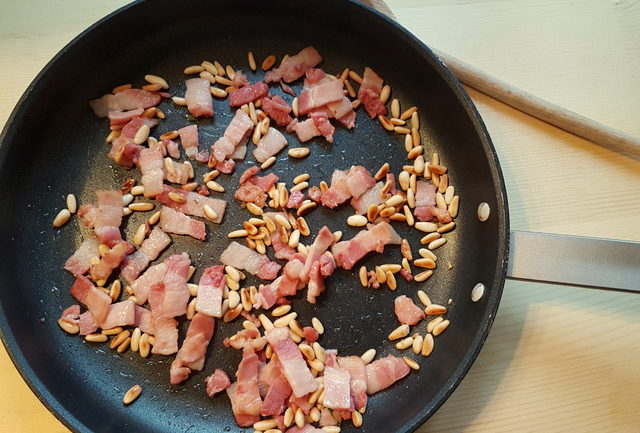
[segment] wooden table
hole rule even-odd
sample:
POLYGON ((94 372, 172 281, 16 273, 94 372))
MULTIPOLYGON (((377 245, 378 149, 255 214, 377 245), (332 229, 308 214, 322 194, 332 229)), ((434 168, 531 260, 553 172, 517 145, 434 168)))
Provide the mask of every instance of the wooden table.
MULTIPOLYGON (((493 330, 481 354, 460 387, 420 432, 566 432, 640 432, 640 295, 508 281, 493 330)), ((601 122, 640 135, 640 1, 548 0, 497 1, 389 0, 388 4, 403 25, 431 45, 544 98, 601 122)), ((554 128, 476 92, 469 91, 486 122, 498 152, 506 180, 514 229, 640 240, 640 162, 602 148, 554 128)), ((36 74, 60 48, 90 24, 123 4, 127 0, 3 1, 0 5, 0 124, 4 124, 20 95, 36 74)), ((25 385, 4 351, 0 348, 0 431, 69 431, 49 413, 25 385)))

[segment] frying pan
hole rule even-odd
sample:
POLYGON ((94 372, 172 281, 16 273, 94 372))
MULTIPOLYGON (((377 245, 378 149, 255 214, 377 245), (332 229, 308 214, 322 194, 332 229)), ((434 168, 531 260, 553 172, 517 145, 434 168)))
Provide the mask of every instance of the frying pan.
MULTIPOLYGON (((49 227, 66 194, 73 191, 82 203, 95 202, 95 188, 118 188, 131 173, 111 163, 104 140, 108 128, 88 108, 87 101, 105 93, 118 84, 132 81, 138 85, 147 72, 166 77, 177 95, 184 93, 183 67, 208 59, 238 66, 246 64, 246 51, 253 50, 259 60, 272 52, 280 57, 312 44, 324 55, 323 69, 335 73, 347 66, 359 71, 368 64, 384 77, 403 106, 419 105, 426 153, 437 151, 449 169, 462 204, 457 227, 438 254, 441 262, 455 265, 450 272, 442 266, 422 288, 438 303, 454 300, 449 317, 453 325, 438 339, 433 355, 420 361, 421 371, 371 398, 361 432, 411 431, 424 422, 454 390, 474 361, 493 323, 507 270, 509 228, 506 196, 497 158, 483 122, 459 83, 423 44, 385 17, 356 3, 333 0, 301 6, 299 2, 217 2, 195 1, 179 5, 170 1, 139 2, 115 12, 76 38, 51 61, 25 93, 2 133, 0 149, 0 183, 3 202, 12 205, 0 207, 0 245, 6 252, 0 264, 0 325, 3 342, 27 383, 48 408, 73 431, 237 431, 226 396, 209 399, 204 393, 203 378, 217 367, 233 374, 241 355, 220 345, 221 339, 239 330, 239 323, 217 324, 214 342, 209 349, 205 369, 177 388, 168 385, 169 356, 144 359, 130 352, 118 356, 101 345, 94 345, 62 333, 55 323, 62 310, 73 302, 68 292, 72 279, 61 266, 81 241, 81 229, 75 220, 60 230, 49 227), (125 391, 136 383, 143 387, 143 397, 126 409, 120 402, 125 391), (491 219, 481 224, 475 216, 476 205, 483 200, 492 207, 491 219), (488 288, 479 303, 471 303, 469 291, 479 281, 488 288)), ((327 348, 337 348, 341 355, 360 354, 372 346, 381 354, 399 354, 385 338, 396 325, 392 300, 399 294, 415 295, 416 285, 399 284, 398 293, 360 289, 353 274, 337 270, 316 307, 296 298, 293 305, 305 324, 316 315, 328 328, 320 343, 327 348)), ((361 163, 372 170, 388 161, 397 174, 405 161, 400 137, 386 132, 360 112, 355 132, 338 128, 333 146, 316 139, 308 144, 313 154, 304 161, 291 161, 281 155, 273 169, 288 184, 297 173, 310 172, 313 183, 329 179, 333 169, 361 163)), ((225 233, 239 226, 246 215, 227 192, 229 206, 223 227, 208 224, 208 241, 205 245, 177 236, 164 256, 187 250, 198 270, 215 263, 228 242, 225 233)), ((345 206, 336 212, 318 209, 307 218, 314 233, 324 224, 350 238, 357 232, 343 224, 349 211, 345 206)), ((212 143, 232 118, 226 101, 216 103, 215 121, 198 121, 202 142, 212 143)), ((186 111, 166 102, 161 106, 168 118, 156 130, 156 135, 187 124, 186 111)), ((365 258, 366 266, 400 260, 398 248, 387 248, 384 254, 365 258)), ((130 216, 123 227, 128 237, 146 215, 130 216)), ((419 234, 396 225, 400 234, 418 248, 419 234)), ((237 184, 237 175, 219 181, 231 192, 237 184)), ((197 178, 205 169, 196 164, 197 178)), ((251 159, 236 168, 241 171, 251 159)), ((253 81, 261 76, 248 74, 253 81)))

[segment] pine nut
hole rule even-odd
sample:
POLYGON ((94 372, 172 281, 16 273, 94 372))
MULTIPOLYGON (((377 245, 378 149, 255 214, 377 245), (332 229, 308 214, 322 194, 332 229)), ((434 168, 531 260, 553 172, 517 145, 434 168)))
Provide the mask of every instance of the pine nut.
POLYGON ((142 391, 142 389, 139 385, 135 385, 126 392, 124 397, 123 400, 124 405, 128 405, 134 402, 140 395, 142 391))
POLYGON ((206 181, 206 186, 211 190, 217 192, 221 192, 221 193, 225 191, 224 187, 222 186, 218 183, 212 180, 207 182, 206 181))
POLYGON ((421 353, 421 350, 423 345, 424 339, 419 333, 413 340, 412 349, 413 353, 417 355, 421 353))
POLYGON ((60 211, 55 217, 53 222, 53 226, 57 228, 62 226, 68 222, 71 216, 71 211, 70 213, 69 209, 65 208, 60 211))
POLYGON ((303 158, 309 155, 311 149, 307 148, 303 148, 299 147, 297 148, 293 148, 288 150, 288 155, 293 158, 303 158))
POLYGON ((485 290, 485 286, 481 283, 477 283, 472 290, 471 295, 471 299, 473 302, 477 302, 481 299, 484 294, 485 290))
POLYGON ((447 308, 441 305, 435 304, 430 304, 424 310, 426 315, 439 315, 446 314, 447 312, 447 308))
POLYGON ((77 209, 77 202, 76 198, 74 194, 68 194, 66 198, 67 209, 68 209, 71 214, 72 214, 76 213, 77 209))
POLYGON ((266 71, 270 69, 275 64, 276 60, 276 56, 274 55, 268 55, 270 56, 266 57, 262 63, 261 68, 262 66, 263 71, 266 71))
POLYGON ((383 127, 385 129, 388 131, 394 131, 394 125, 390 122, 388 118, 382 115, 378 115, 378 120, 383 127))
POLYGON ((400 115, 400 119, 405 120, 411 118, 414 113, 417 112, 417 108, 416 106, 412 106, 406 110, 400 115))
POLYGON ((413 263, 414 265, 419 267, 431 269, 435 269, 436 265, 435 261, 429 258, 419 258, 421 259, 416 259, 413 263))
POLYGON ((57 322, 60 327, 66 332, 72 335, 80 333, 80 329, 78 325, 64 320, 60 318, 57 322))
POLYGON ((388 85, 384 85, 381 91, 379 99, 384 104, 386 104, 391 93, 391 87, 388 85))
POLYGON ((94 334, 89 334, 85 336, 85 341, 95 343, 103 343, 107 341, 109 337, 105 335, 100 333, 96 333, 94 334))
POLYGON ((361 227, 366 225, 368 221, 367 222, 367 218, 362 215, 352 215, 347 218, 347 224, 351 226, 357 227, 361 227))
POLYGON ((385 272, 386 276, 386 281, 389 288, 392 291, 397 289, 397 283, 396 279, 394 275, 391 271, 387 271, 385 272))
POLYGON ((149 202, 140 202, 138 203, 133 203, 128 206, 128 207, 131 211, 135 211, 144 212, 152 210, 154 208, 154 204, 149 202))
POLYGON ((432 270, 428 270, 417 274, 414 278, 414 280, 417 282, 423 282, 427 280, 433 273, 433 271, 432 270))
POLYGON ((388 339, 392 341, 395 340, 406 337, 409 333, 410 329, 408 325, 404 324, 394 330, 389 334, 388 339))
POLYGON ((390 168, 389 163, 384 163, 375 174, 374 178, 379 181, 386 177, 388 172, 390 168))
POLYGON ((427 247, 428 247, 429 250, 433 250, 438 248, 446 243, 446 238, 439 238, 429 243, 427 247))
POLYGON ((410 347, 412 347, 413 343, 413 338, 411 337, 406 337, 395 344, 396 349, 400 350, 404 350, 410 347))
POLYGON ((434 346, 434 341, 433 336, 429 333, 424 337, 421 349, 421 355, 426 357, 430 355, 432 353, 434 346))
POLYGON ((436 232, 432 232, 422 238, 420 242, 424 245, 431 243, 431 242, 441 238, 441 236, 440 234, 436 232))
POLYGON ((478 207, 477 214, 478 218, 481 222, 485 222, 489 219, 490 213, 490 209, 489 205, 485 202, 482 202, 478 207))
POLYGON ((443 321, 437 324, 434 328, 432 332, 433 336, 438 336, 444 332, 447 328, 449 326, 450 322, 449 320, 443 320, 443 321))
POLYGON ((359 270, 359 278, 360 282, 363 287, 368 287, 368 275, 366 266, 361 266, 359 270))

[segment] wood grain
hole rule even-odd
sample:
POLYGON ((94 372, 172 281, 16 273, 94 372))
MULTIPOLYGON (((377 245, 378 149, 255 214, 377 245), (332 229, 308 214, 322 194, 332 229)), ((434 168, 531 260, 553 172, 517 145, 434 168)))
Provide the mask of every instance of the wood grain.
MULTIPOLYGON (((640 361, 640 296, 520 282, 508 282, 494 327, 476 363, 455 393, 419 432, 637 432, 640 425, 640 370, 637 366, 640 361)), ((621 130, 640 135, 640 75, 640 5, 638 1, 503 0, 389 0, 389 7, 402 23, 426 43, 543 98, 621 130)), ((499 155, 507 186, 512 226, 517 229, 640 240, 640 162, 602 148, 535 119, 475 91, 468 90, 487 125, 499 155)), ((0 122, 4 123, 25 88, 44 65, 67 42, 93 22, 127 2, 123 0, 5 1, 0 3, 0 122)), ((64 432, 68 431, 30 392, 4 352, 0 348, 0 409, 0 431, 31 431, 64 432)))

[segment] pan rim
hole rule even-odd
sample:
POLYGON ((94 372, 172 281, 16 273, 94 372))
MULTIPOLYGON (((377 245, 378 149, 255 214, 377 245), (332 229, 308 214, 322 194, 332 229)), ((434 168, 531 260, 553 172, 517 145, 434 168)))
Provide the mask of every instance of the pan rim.
MULTIPOLYGON (((427 405, 415 415, 407 420, 400 431, 414 431, 431 417, 451 395, 471 368, 484 344, 495 319, 506 279, 510 225, 505 181, 496 151, 485 124, 473 102, 461 84, 440 58, 424 43, 398 23, 381 12, 356 0, 346 0, 350 7, 362 10, 400 34, 410 43, 425 54, 431 65, 446 83, 464 109, 472 123, 487 156, 490 172, 497 194, 498 212, 494 212, 499 220, 498 229, 497 268, 494 275, 494 285, 491 290, 484 315, 470 345, 453 373, 441 389, 427 405)), ((42 404, 62 423, 73 432, 90 432, 86 425, 54 397, 33 370, 20 349, 5 315, 3 313, 0 317, 0 338, 12 362, 28 386, 42 404)), ((67 53, 72 48, 98 27, 102 26, 116 16, 138 6, 148 2, 148 0, 137 0, 115 10, 88 27, 63 47, 43 68, 32 81, 19 99, 7 120, 0 135, 0 167, 2 166, 8 150, 5 143, 11 135, 10 128, 16 118, 23 110, 31 94, 45 77, 67 53)))

